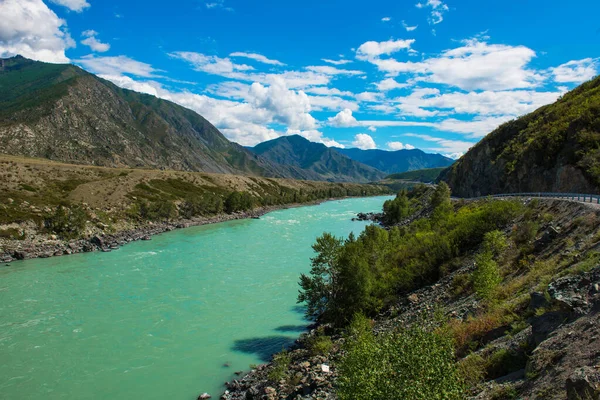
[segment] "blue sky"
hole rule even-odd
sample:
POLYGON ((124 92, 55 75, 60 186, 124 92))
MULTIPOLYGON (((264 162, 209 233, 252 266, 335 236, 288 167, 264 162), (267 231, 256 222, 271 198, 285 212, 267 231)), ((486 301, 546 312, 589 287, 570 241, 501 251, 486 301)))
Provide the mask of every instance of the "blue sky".
POLYGON ((174 0, 170 2, 150 0, 0 0, 0 56, 20 55, 50 62, 71 62, 124 87, 156 95, 195 110, 217 126, 230 139, 247 146, 288 134, 300 134, 311 140, 337 146, 390 149, 414 148, 457 157, 501 123, 554 101, 566 91, 595 76, 600 70, 600 3, 596 0, 523 0, 485 1, 464 0, 324 1, 174 0))

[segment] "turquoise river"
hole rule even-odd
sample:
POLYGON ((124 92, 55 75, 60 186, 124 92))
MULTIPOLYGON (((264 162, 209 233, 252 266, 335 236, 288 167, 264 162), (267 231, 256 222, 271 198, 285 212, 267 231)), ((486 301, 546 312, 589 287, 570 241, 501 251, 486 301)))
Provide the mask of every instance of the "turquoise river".
POLYGON ((257 220, 244 220, 179 230, 156 236, 150 241, 133 243, 111 253, 93 253, 18 262, 0 268, 0 399, 150 399, 193 400, 202 392, 209 392, 216 398, 224 390, 223 383, 234 378, 234 372, 268 360, 271 354, 294 341, 308 323, 303 319, 302 310, 296 303, 298 276, 309 269, 314 239, 325 231, 345 237, 351 232, 359 233, 367 223, 350 221, 357 212, 379 211, 386 196, 326 202, 320 205, 274 211, 257 220))

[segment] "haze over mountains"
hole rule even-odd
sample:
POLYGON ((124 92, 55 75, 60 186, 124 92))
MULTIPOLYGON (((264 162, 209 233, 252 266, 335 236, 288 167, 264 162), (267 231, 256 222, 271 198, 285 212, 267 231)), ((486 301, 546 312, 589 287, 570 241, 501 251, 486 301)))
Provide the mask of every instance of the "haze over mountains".
POLYGON ((300 136, 284 137, 258 145, 251 151, 226 139, 212 124, 197 113, 166 100, 120 88, 109 82, 72 65, 47 64, 18 57, 3 60, 0 74, 0 152, 13 155, 45 158, 63 162, 118 167, 134 167, 242 174, 310 180, 369 182, 380 179, 388 173, 423 168, 449 165, 452 161, 439 155, 431 155, 418 151, 394 152, 333 149, 317 143, 312 143, 300 136))

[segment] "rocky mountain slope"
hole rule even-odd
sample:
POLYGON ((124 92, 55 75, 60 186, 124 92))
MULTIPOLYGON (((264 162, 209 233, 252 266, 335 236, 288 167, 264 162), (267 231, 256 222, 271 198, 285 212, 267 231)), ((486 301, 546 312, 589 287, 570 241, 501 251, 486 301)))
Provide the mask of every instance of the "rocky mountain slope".
POLYGON ((488 135, 451 167, 442 173, 441 178, 451 186, 454 196, 469 197, 500 193, 523 192, 561 192, 600 193, 600 76, 566 94, 555 103, 541 108, 530 114, 504 124, 488 135))
POLYGON ((195 112, 156 97, 122 89, 75 66, 50 64, 29 60, 19 56, 3 60, 0 70, 0 153, 43 158, 65 162, 113 167, 136 167, 224 173, 238 173, 267 176, 292 177, 287 169, 264 160, 242 147, 229 141, 210 123, 195 112))
POLYGON ((336 148, 335 150, 349 157, 354 160, 365 164, 389 174, 398 173, 415 170, 450 166, 455 161, 439 154, 432 154, 426 153, 418 149, 409 150, 387 151, 375 149, 373 150, 363 150, 355 148, 346 149, 336 148))
MULTIPOLYGON (((478 288, 478 277, 487 245, 477 246, 442 266, 440 276, 433 283, 414 290, 400 293, 371 322, 371 329, 379 337, 417 327, 434 333, 438 338, 451 337, 454 344, 457 370, 465 391, 461 399, 484 400, 513 399, 592 399, 600 397, 600 347, 597 310, 600 305, 600 208, 594 205, 555 200, 539 200, 521 199, 518 213, 508 220, 505 226, 496 232, 507 240, 498 253, 495 261, 499 274, 495 279, 496 288, 484 297, 478 288)), ((229 382, 223 399, 339 399, 340 382, 348 371, 348 351, 357 351, 348 345, 356 333, 341 333, 326 325, 313 327, 298 340, 290 351, 276 355, 271 363, 258 366, 243 378, 229 382)), ((454 207, 458 218, 464 216, 470 207, 485 207, 491 203, 502 204, 503 200, 481 200, 477 202, 455 202, 454 207)), ((371 370, 383 371, 386 365, 376 362, 362 367, 358 374, 372 376, 371 370)), ((369 341, 359 348, 366 352, 377 342, 369 341)), ((417 222, 403 231, 406 236, 421 223, 417 222)), ((375 376, 374 382, 385 382, 391 376, 375 376)), ((436 371, 441 365, 433 363, 430 371, 436 371)), ((427 347, 422 347, 416 353, 428 353, 427 347)), ((402 380, 402 374, 397 372, 394 377, 402 380)), ((446 398, 440 391, 437 398, 446 398)))
POLYGON ((256 154, 274 163, 289 166, 297 178, 316 180, 365 182, 378 180, 384 177, 384 173, 369 166, 353 160, 322 144, 311 142, 298 135, 280 137, 270 141, 261 143, 252 149, 256 154))

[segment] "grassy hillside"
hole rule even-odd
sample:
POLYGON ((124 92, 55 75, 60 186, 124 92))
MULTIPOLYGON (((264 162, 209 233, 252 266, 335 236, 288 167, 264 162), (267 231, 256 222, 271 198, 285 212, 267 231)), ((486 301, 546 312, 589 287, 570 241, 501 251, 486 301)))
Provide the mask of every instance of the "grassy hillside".
POLYGON ((380 186, 345 183, 334 183, 265 178, 234 175, 136 169, 118 169, 66 164, 44 160, 0 155, 0 236, 6 236, 24 224, 29 224, 40 232, 53 233, 47 225, 62 207, 68 216, 82 216, 84 223, 77 234, 68 236, 83 236, 99 227, 105 232, 112 232, 150 221, 166 221, 251 210, 258 207, 309 202, 333 197, 362 196, 388 193, 388 189, 380 186))
POLYGON ((541 108, 532 113, 510 122, 504 124, 488 135, 450 168, 442 173, 441 178, 450 184, 456 196, 474 196, 498 193, 541 191, 552 192, 600 193, 600 76, 566 94, 555 103, 541 108))

